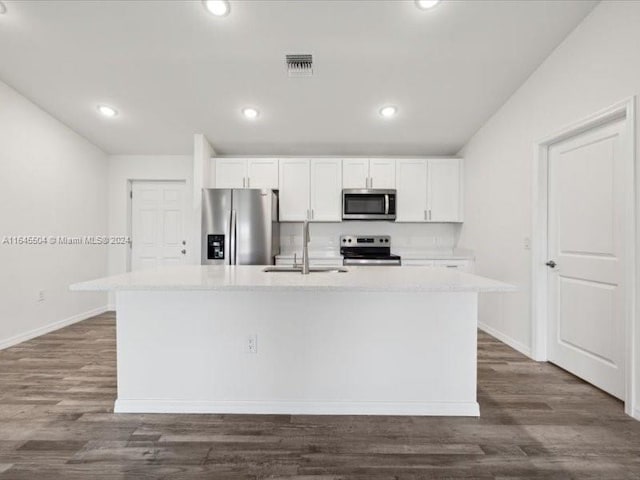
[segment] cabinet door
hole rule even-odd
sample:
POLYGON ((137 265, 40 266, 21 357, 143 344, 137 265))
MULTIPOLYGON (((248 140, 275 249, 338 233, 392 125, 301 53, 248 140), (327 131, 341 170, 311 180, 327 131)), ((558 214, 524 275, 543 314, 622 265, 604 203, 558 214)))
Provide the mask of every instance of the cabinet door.
POLYGON ((461 159, 429 159, 428 164, 428 200, 429 220, 433 222, 462 222, 461 190, 461 159))
POLYGON ((316 221, 337 222, 341 221, 341 199, 342 177, 342 162, 338 159, 311 159, 311 186, 310 190, 311 194, 310 200, 311 216, 311 220, 316 221))
POLYGON ((404 159, 397 160, 396 171, 397 207, 396 222, 422 222, 426 221, 427 211, 426 201, 427 199, 427 160, 421 159, 404 159))
POLYGON ((216 188, 244 188, 246 185, 246 175, 247 163, 246 159, 217 159, 214 161, 215 165, 215 184, 216 188))
POLYGON ((368 188, 369 166, 369 159, 353 158, 351 159, 344 159, 342 162, 342 188, 349 189, 361 189, 368 188))
POLYGON ((280 159, 279 166, 279 185, 280 189, 279 202, 279 217, 281 221, 293 221, 297 222, 306 220, 309 214, 310 184, 310 163, 308 159, 280 159))
POLYGON ((277 190, 279 185, 278 178, 279 174, 278 169, 278 159, 268 158, 261 159, 247 159, 247 187, 253 188, 272 189, 277 190))
POLYGON ((388 189, 394 189, 396 184, 396 161, 392 159, 371 158, 369 165, 369 174, 370 180, 369 187, 371 188, 388 189))

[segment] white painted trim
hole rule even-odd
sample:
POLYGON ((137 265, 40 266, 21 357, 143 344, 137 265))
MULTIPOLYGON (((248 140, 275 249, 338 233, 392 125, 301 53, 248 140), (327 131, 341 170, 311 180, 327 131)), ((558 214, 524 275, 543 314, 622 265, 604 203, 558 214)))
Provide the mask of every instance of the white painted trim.
POLYGON ((637 420, 639 420, 640 422, 640 408, 637 408, 637 407, 633 409, 631 416, 637 420))
POLYGON ((481 330, 504 343, 514 349, 526 356, 532 358, 530 347, 516 340, 509 336, 504 334, 484 323, 479 322, 478 326, 480 330, 481 330))
POLYGON ((277 414, 300 415, 407 415, 430 416, 469 416, 478 417, 480 413, 478 402, 461 403, 433 402, 426 403, 414 402, 295 402, 285 401, 279 402, 241 401, 191 401, 169 400, 125 400, 117 399, 113 408, 115 413, 186 413, 221 414, 277 414))
POLYGON ((636 403, 636 377, 638 373, 635 332, 640 331, 639 320, 636 316, 636 290, 638 270, 636 250, 638 247, 636 229, 639 223, 637 216, 640 211, 637 194, 640 190, 640 179, 638 175, 638 159, 635 154, 635 95, 617 103, 534 143, 533 167, 532 257, 531 280, 532 357, 539 361, 547 361, 548 288, 547 269, 545 263, 548 259, 547 245, 548 237, 548 152, 551 145, 599 126, 621 119, 625 120, 624 137, 627 143, 622 146, 630 160, 626 164, 627 171, 625 177, 628 182, 626 186, 625 238, 627 265, 625 273, 625 297, 627 301, 625 320, 625 360, 626 374, 625 411, 628 415, 635 416, 634 411, 638 410, 636 403))
POLYGON ((92 310, 74 315, 65 319, 60 320, 15 336, 0 341, 0 350, 2 350, 53 331, 106 312, 110 310, 108 306, 102 306, 92 310))

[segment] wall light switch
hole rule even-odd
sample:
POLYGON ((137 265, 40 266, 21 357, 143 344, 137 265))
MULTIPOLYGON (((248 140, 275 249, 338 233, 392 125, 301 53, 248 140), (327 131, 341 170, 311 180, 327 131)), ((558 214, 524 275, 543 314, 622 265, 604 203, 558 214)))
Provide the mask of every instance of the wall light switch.
POLYGON ((257 354, 257 334, 247 335, 245 342, 245 352, 248 353, 253 354, 257 354))
POLYGON ((44 302, 45 300, 45 291, 43 290, 39 290, 38 293, 37 301, 40 302, 44 302))
POLYGON ((528 237, 524 237, 524 249, 527 250, 531 250, 531 238, 527 236, 528 237))

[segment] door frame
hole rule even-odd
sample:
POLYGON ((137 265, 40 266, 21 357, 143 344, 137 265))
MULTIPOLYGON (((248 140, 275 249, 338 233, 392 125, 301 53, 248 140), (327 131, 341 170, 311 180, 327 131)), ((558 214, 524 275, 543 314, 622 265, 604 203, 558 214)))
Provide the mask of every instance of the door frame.
POLYGON ((538 361, 548 361, 548 267, 544 264, 548 259, 548 174, 549 150, 552 145, 597 127, 619 120, 624 120, 623 135, 624 141, 621 146, 624 157, 625 180, 624 233, 625 257, 626 265, 624 269, 625 293, 624 319, 625 345, 625 413, 640 419, 640 412, 634 412, 635 399, 636 377, 639 372, 634 360, 637 354, 635 347, 635 333, 640 331, 640 323, 636 315, 636 281, 638 274, 637 238, 636 231, 638 209, 636 192, 640 192, 640 184, 635 173, 639 171, 635 152, 635 95, 615 104, 534 143, 532 203, 533 208, 531 281, 532 289, 531 311, 532 325, 532 357, 538 361))
MULTIPOLYGON (((190 240, 190 225, 189 218, 190 213, 188 209, 189 204, 187 196, 191 197, 191 191, 187 192, 188 187, 188 183, 186 179, 153 179, 131 178, 127 180, 126 196, 127 208, 127 217, 126 221, 127 225, 127 237, 130 241, 128 245, 126 256, 126 272, 131 272, 132 260, 133 224, 133 204, 132 199, 133 185, 139 183, 164 183, 183 184, 185 188, 185 196, 183 200, 183 221, 184 235, 188 243, 187 248, 191 244, 190 240)), ((187 249, 187 263, 190 265, 193 252, 191 247, 187 249)))

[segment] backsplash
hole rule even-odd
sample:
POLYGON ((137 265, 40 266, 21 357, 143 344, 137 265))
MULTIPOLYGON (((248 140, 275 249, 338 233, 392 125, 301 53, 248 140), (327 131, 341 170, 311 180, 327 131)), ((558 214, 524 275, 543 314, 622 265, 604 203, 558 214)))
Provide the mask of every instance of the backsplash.
MULTIPOLYGON (((451 251, 456 247, 461 227, 461 224, 446 223, 439 224, 378 222, 348 221, 337 223, 310 223, 310 234, 311 240, 308 248, 312 251, 339 253, 339 239, 341 235, 390 235, 392 239, 392 251, 451 251)), ((281 223, 281 254, 284 255, 302 251, 302 223, 281 223)))

